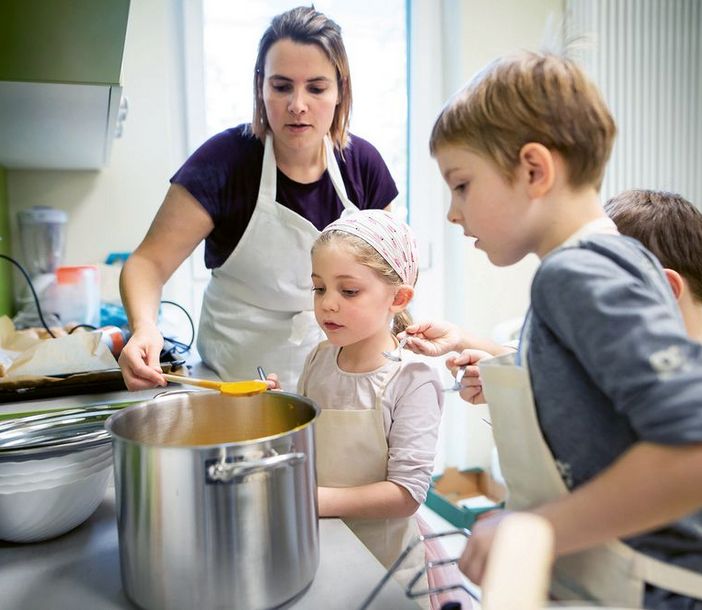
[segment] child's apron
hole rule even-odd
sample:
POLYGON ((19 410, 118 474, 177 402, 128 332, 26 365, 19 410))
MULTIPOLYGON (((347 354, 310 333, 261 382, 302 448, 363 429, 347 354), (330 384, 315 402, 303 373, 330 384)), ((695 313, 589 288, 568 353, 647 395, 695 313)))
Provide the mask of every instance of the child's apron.
MULTIPOLYGON (((307 354, 323 337, 314 317, 311 275, 311 247, 320 233, 311 222, 276 201, 277 169, 271 134, 266 137, 258 198, 251 219, 237 246, 221 267, 214 269, 204 296, 197 346, 204 362, 216 371, 220 378, 231 380, 255 378, 258 365, 278 374, 283 390, 294 391, 307 354)), ((330 140, 325 136, 324 143, 328 173, 347 214, 359 210, 348 198, 330 140)))
MULTIPOLYGON (((486 360, 479 364, 485 395, 489 406, 493 432, 499 454, 500 464, 509 492, 507 506, 511 510, 526 510, 555 499, 569 492, 560 475, 553 457, 543 437, 539 426, 527 369, 514 364, 514 353, 486 360)), ((594 548, 557 558, 550 592, 559 600, 588 600, 622 607, 641 608, 643 601, 645 583, 676 593, 702 600, 702 574, 640 554, 618 540, 594 548)))
MULTIPOLYGON (((383 423, 382 398, 389 382, 401 368, 399 366, 387 375, 377 392, 373 409, 337 409, 323 408, 316 424, 316 458, 318 485, 325 487, 355 487, 383 481, 387 479, 388 446, 383 423)), ((345 523, 385 567, 389 568, 409 543, 420 534, 416 520, 413 516, 404 518, 378 519, 344 519, 345 523)), ((424 547, 420 544, 414 549, 394 576, 404 586, 425 563, 424 547)), ((413 587, 418 590, 427 588, 426 576, 413 587)))

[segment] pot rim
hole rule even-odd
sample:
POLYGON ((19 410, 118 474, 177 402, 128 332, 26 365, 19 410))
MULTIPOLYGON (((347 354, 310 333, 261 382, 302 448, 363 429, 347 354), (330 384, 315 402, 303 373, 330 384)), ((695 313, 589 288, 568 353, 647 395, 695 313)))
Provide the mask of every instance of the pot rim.
MULTIPOLYGON (((314 415, 305 423, 280 433, 269 436, 243 441, 217 443, 202 445, 178 445, 158 443, 150 443, 129 438, 114 431, 113 426, 121 417, 125 417, 131 412, 145 409, 157 401, 165 405, 169 396, 183 396, 175 394, 148 399, 120 410, 109 417, 104 424, 105 429, 112 439, 128 444, 157 449, 189 449, 204 450, 226 448, 245 448, 265 442, 270 442, 300 431, 314 424, 320 415, 321 411, 320 407, 310 398, 289 392, 275 391, 276 395, 288 396, 308 404, 314 410, 314 415)), ((194 394, 219 394, 219 391, 202 391, 194 394)))

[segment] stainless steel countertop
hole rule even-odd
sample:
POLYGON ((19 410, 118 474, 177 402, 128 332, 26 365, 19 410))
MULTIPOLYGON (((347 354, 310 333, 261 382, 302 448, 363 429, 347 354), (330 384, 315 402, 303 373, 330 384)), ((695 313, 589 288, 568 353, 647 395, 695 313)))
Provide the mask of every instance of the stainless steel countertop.
MULTIPOLYGON (((104 501, 90 519, 68 534, 46 542, 20 545, 0 542, 0 607, 16 610, 47 608, 54 610, 107 610, 136 607, 126 598, 121 585, 117 531, 114 509, 114 488, 110 487, 104 501)), ((340 519, 320 519, 320 563, 313 583, 303 596, 287 608, 295 610, 317 610, 324 608, 356 610, 385 573, 383 567, 340 519)), ((371 606, 375 609, 417 609, 417 604, 406 597, 398 583, 389 581, 371 606)))
MULTIPOLYGON (((54 610, 103 610, 135 607, 125 596, 121 583, 117 530, 114 508, 114 488, 110 487, 104 501, 90 519, 71 532, 53 540, 25 545, 0 542, 0 607, 19 610, 50 607, 54 610)), ((385 569, 340 519, 320 519, 320 564, 313 583, 302 597, 288 607, 297 610, 317 610, 323 608, 356 610, 385 573, 385 569)), ((22 401, 0 405, 0 413, 22 412, 43 409, 57 409, 101 403, 149 399, 166 388, 158 388, 136 392, 117 392, 76 396, 37 401, 22 401)), ((400 585, 391 579, 381 591, 371 608, 378 609, 417 609, 417 603, 406 597, 400 585)), ((211 372, 195 366, 193 376, 214 378, 211 372)), ((169 384, 169 390, 179 388, 169 384)))

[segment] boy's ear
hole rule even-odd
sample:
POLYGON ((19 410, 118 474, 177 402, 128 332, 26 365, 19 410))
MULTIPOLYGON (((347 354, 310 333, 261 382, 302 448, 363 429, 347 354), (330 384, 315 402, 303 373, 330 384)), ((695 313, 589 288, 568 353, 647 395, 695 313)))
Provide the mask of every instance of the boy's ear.
POLYGON ((401 311, 405 309, 409 304, 413 297, 414 293, 414 289, 408 285, 401 285, 394 294, 394 299, 391 307, 397 311, 401 311))
POLYGON ((685 287, 685 280, 679 273, 674 270, 668 268, 664 268, 664 272, 669 283, 676 300, 679 300, 682 294, 685 287))
POLYGON ((524 174, 527 178, 527 190, 530 197, 534 199, 544 196, 551 188, 555 181, 555 164, 552 152, 542 144, 532 142, 524 145, 520 151, 520 163, 524 174))

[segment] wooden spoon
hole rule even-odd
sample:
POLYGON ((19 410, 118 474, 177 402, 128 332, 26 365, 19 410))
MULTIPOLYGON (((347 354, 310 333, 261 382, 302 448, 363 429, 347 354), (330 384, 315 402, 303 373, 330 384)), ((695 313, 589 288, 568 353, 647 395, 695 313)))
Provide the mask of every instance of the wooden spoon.
POLYGON ((238 396, 252 396, 267 391, 268 385, 264 380, 250 380, 231 382, 225 382, 210 380, 187 377, 169 374, 163 374, 165 379, 172 382, 212 389, 216 389, 224 394, 238 396))
POLYGON ((506 517, 498 526, 488 560, 482 586, 482 606, 484 610, 540 610, 544 608, 550 577, 550 570, 553 559, 553 530, 550 524, 543 518, 534 514, 517 512, 506 517))

